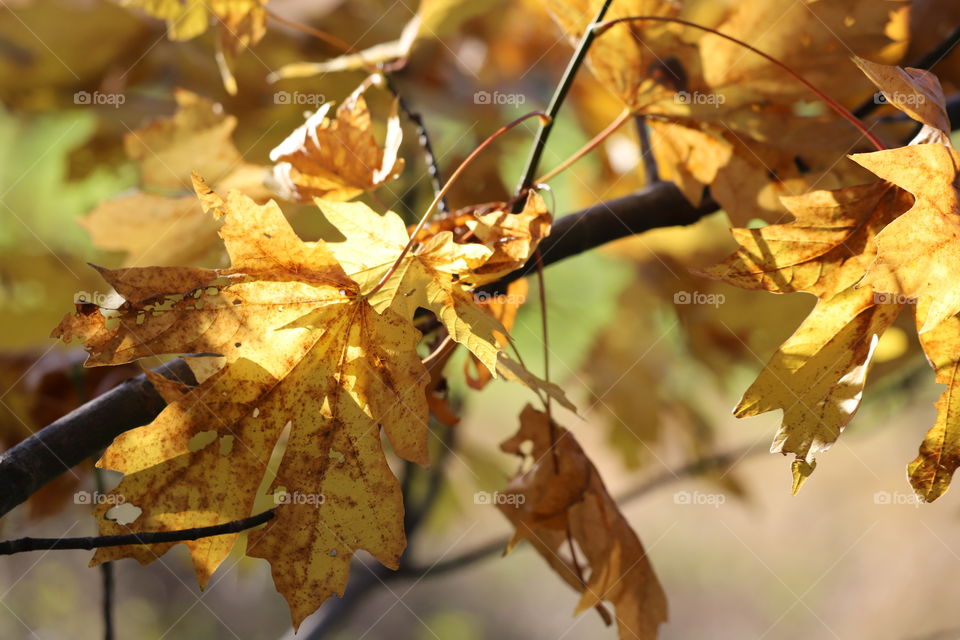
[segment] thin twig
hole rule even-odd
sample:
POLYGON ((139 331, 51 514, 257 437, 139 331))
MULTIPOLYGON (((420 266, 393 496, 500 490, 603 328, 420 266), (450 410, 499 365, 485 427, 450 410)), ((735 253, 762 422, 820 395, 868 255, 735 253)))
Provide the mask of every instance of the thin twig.
POLYGON ((659 181, 660 177, 656 159, 653 155, 649 125, 647 119, 644 115, 638 115, 635 120, 638 134, 640 157, 644 170, 645 184, 651 184, 659 181))
POLYGON ((10 555, 23 552, 46 550, 88 550, 105 547, 145 544, 153 544, 185 541, 239 532, 258 526, 274 518, 276 512, 272 509, 244 519, 217 525, 172 531, 143 532, 106 536, 67 538, 23 538, 5 541, 0 541, 0 555, 10 555))
MULTIPOLYGON (((414 126, 418 136, 418 141, 423 153, 424 159, 435 197, 441 192, 443 182, 441 176, 438 164, 429 135, 424 124, 422 116, 411 108, 397 88, 390 74, 383 73, 385 87, 397 98, 399 108, 414 126)), ((437 204, 437 210, 444 215, 450 211, 445 197, 440 197, 437 204)))
POLYGON ((336 36, 302 23, 280 16, 272 10, 268 8, 266 11, 269 18, 273 19, 277 22, 314 37, 336 48, 345 53, 354 53, 354 49, 348 44, 336 36))
MULTIPOLYGON (((114 640, 113 609, 114 579, 113 562, 102 562, 99 567, 101 576, 102 594, 102 616, 103 622, 104 640, 114 640)), ((95 487, 98 494, 102 494, 106 491, 103 478, 104 470, 97 467, 94 471, 95 487)))
POLYGON ((539 164, 556 117, 560 110, 572 85, 577 72, 581 66, 595 37, 594 27, 602 21, 613 0, 605 0, 590 24, 585 31, 558 84, 546 111, 549 118, 546 122, 542 122, 538 131, 516 192, 517 197, 513 207, 513 212, 518 214, 523 208, 525 199, 521 196, 532 186, 539 164))

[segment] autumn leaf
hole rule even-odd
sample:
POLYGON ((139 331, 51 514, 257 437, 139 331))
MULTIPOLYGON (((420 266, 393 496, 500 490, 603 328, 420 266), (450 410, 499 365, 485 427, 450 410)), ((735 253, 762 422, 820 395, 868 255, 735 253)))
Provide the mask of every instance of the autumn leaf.
MULTIPOLYGON (((289 436, 269 492, 282 504, 270 525, 250 538, 247 554, 269 559, 277 586, 290 605, 295 627, 332 593, 344 593, 352 553, 361 548, 394 569, 405 546, 400 489, 381 450, 381 427, 401 458, 427 463, 425 386, 429 377, 416 352, 420 332, 390 309, 375 310, 357 291, 325 244, 301 242, 273 202, 262 206, 234 191, 225 203, 200 181, 196 186, 206 206, 225 221, 220 233, 231 259, 231 268, 218 271, 166 266, 100 272, 128 301, 116 311, 100 310, 66 316, 54 334, 65 340, 82 336, 90 353, 88 364, 111 364, 159 354, 210 353, 223 355, 226 364, 194 389, 163 389, 170 404, 152 424, 120 435, 98 464, 126 474, 114 493, 143 511, 133 530, 177 530, 249 517, 278 439, 289 428, 289 436)), ((235 534, 187 542, 198 579, 204 585, 235 544, 235 534)), ((94 562, 130 556, 149 563, 170 545, 100 549, 94 562)), ((97 512, 103 534, 127 531, 127 526, 111 519, 107 504, 97 512)))
POLYGON ((512 479, 498 504, 500 510, 517 529, 506 550, 511 550, 523 540, 529 541, 560 577, 582 595, 575 614, 609 601, 614 605, 620 639, 654 639, 660 624, 667 620, 666 598, 641 542, 607 491, 597 470, 568 431, 551 423, 547 415, 527 405, 521 414, 519 432, 500 446, 504 451, 532 461, 532 466, 512 479), (576 561, 566 555, 570 535, 582 556, 576 561))
POLYGON ((270 191, 262 184, 267 174, 266 168, 244 162, 231 139, 238 119, 224 113, 220 105, 185 90, 176 90, 177 111, 173 116, 157 120, 126 135, 124 141, 127 156, 138 165, 140 176, 139 189, 102 202, 79 222, 90 234, 95 245, 105 250, 125 252, 124 266, 143 266, 153 264, 192 265, 208 257, 217 242, 217 221, 202 210, 192 189, 191 172, 195 170, 209 179, 215 188, 224 193, 234 188, 259 201, 265 201, 270 191))
POLYGON ((352 93, 338 108, 332 118, 328 115, 334 103, 326 102, 298 128, 270 153, 270 159, 276 163, 273 169, 272 187, 283 198, 296 201, 310 201, 315 197, 334 201, 348 200, 366 191, 372 190, 395 178, 405 164, 397 155, 402 136, 395 100, 387 122, 387 134, 382 148, 373 135, 371 116, 363 95, 369 85, 366 81, 352 93))
MULTIPOLYGON (((676 183, 695 206, 706 186, 737 227, 757 218, 775 223, 785 216, 779 197, 800 195, 814 186, 839 186, 857 183, 841 153, 857 144, 856 132, 832 112, 800 114, 795 104, 815 97, 810 91, 771 62, 722 37, 680 25, 647 20, 621 23, 602 33, 591 47, 588 61, 596 77, 637 113, 651 116, 651 147, 662 175, 676 183)), ((905 26, 907 2, 881 3, 863 0, 835 5, 827 3, 794 3, 782 0, 757 0, 724 6, 702 2, 679 4, 661 0, 631 0, 612 4, 604 21, 635 16, 654 16, 685 19, 745 42, 776 58, 836 100, 856 97, 868 84, 848 57, 852 53, 893 61, 899 26, 905 26)), ((544 0, 560 24, 576 40, 602 4, 597 0, 544 0)))
POLYGON ((934 74, 926 70, 879 64, 859 57, 854 57, 854 61, 861 70, 881 91, 886 101, 915 120, 933 129, 936 135, 922 141, 930 143, 949 144, 951 126, 944 102, 945 98, 939 81, 934 74))
POLYGON ((953 276, 960 265, 960 191, 957 180, 960 157, 956 150, 942 144, 920 144, 889 150, 851 156, 854 160, 880 177, 915 195, 915 203, 911 209, 888 225, 877 235, 878 254, 875 264, 870 268, 862 284, 879 291, 907 297, 931 297, 931 304, 922 331, 927 331, 960 312, 960 293, 954 285, 953 276))
POLYGON ((932 502, 945 493, 960 462, 960 427, 956 417, 960 408, 960 375, 960 359, 960 317, 954 316, 947 319, 931 330, 922 331, 931 304, 929 300, 921 300, 917 306, 917 325, 920 341, 929 362, 936 374, 936 382, 947 386, 936 403, 937 415, 935 422, 926 435, 920 447, 918 456, 907 466, 908 476, 915 491, 925 501, 932 502))
POLYGON ((960 312, 960 294, 952 284, 952 275, 960 264, 960 155, 950 145, 943 93, 938 81, 933 75, 921 70, 890 67, 858 61, 862 68, 884 93, 891 98, 890 103, 925 125, 925 131, 909 146, 850 156, 853 160, 884 180, 905 190, 916 198, 913 207, 888 225, 877 235, 878 255, 863 280, 863 285, 897 296, 931 298, 922 331, 927 331, 960 312))
MULTIPOLYGON (((876 238, 880 231, 911 206, 910 195, 886 183, 876 183, 834 191, 817 191, 798 197, 783 199, 786 207, 796 218, 795 222, 752 229, 733 230, 741 249, 720 264, 702 272, 743 288, 783 293, 802 291, 818 296, 818 304, 794 334, 777 350, 735 409, 736 417, 751 416, 780 408, 785 414, 770 451, 793 454, 807 466, 793 467, 805 479, 812 471, 816 452, 827 450, 851 419, 859 406, 869 363, 880 335, 894 320, 903 301, 889 298, 857 283, 877 255, 876 238)), ((799 490, 800 480, 795 478, 794 488, 799 490)))

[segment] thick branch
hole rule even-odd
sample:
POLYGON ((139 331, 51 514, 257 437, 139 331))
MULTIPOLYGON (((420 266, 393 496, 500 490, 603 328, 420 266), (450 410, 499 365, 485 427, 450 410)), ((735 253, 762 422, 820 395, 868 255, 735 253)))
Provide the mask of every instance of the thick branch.
MULTIPOLYGON (((150 423, 160 412, 166 404, 142 373, 69 413, 0 455, 0 516, 4 515, 50 481, 108 446, 119 434, 136 427, 150 423)), ((191 371, 183 360, 175 360, 156 369, 161 375, 189 384, 196 384, 191 371)))
POLYGON ((243 519, 217 525, 172 531, 143 532, 108 536, 69 538, 23 538, 0 542, 0 555, 10 555, 23 552, 43 550, 89 550, 97 548, 138 544, 149 544, 178 542, 234 533, 253 528, 267 522, 275 517, 275 513, 272 509, 256 515, 243 519))

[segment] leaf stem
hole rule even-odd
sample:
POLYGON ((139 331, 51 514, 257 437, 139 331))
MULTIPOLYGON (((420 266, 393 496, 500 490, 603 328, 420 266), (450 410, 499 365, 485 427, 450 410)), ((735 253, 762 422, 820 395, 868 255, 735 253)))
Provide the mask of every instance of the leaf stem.
POLYGON ((480 154, 498 138, 505 133, 516 127, 531 117, 538 117, 542 122, 550 117, 542 111, 532 111, 499 128, 485 140, 475 149, 468 156, 453 173, 450 178, 436 195, 431 203, 411 233, 410 238, 398 257, 390 268, 366 296, 372 296, 382 288, 399 267, 408 252, 412 249, 421 230, 422 230, 434 209, 465 170, 476 158, 480 154))
POLYGON ((662 16, 648 16, 644 15, 618 18, 591 27, 596 37, 600 37, 613 26, 621 23, 639 21, 649 21, 679 24, 700 30, 717 36, 734 43, 762 57, 787 73, 815 94, 839 115, 849 122, 874 145, 879 152, 888 148, 876 137, 862 121, 842 105, 819 89, 783 62, 743 41, 713 29, 684 19, 662 16))
MULTIPOLYGON (((546 112, 550 119, 546 123, 542 123, 529 156, 521 179, 517 189, 517 196, 521 195, 531 187, 555 119, 572 85, 575 75, 582 64, 591 45, 596 36, 594 27, 600 24, 613 0, 605 0, 583 35, 551 99, 546 112)), ((517 213, 522 210, 525 198, 517 197, 513 207, 513 212, 517 213)))
POLYGON ((280 16, 272 10, 267 8, 268 17, 279 23, 312 36, 346 53, 353 53, 354 49, 344 41, 333 35, 305 24, 280 16))
POLYGON ((535 184, 541 184, 547 182, 564 171, 594 149, 611 135, 630 118, 632 112, 628 109, 624 109, 624 111, 602 131, 559 165, 547 173, 535 180, 535 184))

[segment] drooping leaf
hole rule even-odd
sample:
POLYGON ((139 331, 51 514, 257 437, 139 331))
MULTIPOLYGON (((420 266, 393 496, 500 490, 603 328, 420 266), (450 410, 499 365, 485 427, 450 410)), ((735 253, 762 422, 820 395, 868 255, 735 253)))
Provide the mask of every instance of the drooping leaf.
POLYGON ((947 319, 931 330, 922 331, 930 305, 929 300, 921 300, 917 306, 917 325, 920 341, 928 360, 936 375, 936 382, 945 385, 945 389, 936 403, 937 413, 936 421, 925 436, 917 457, 907 466, 908 476, 915 491, 925 501, 932 502, 945 493, 950 485, 953 474, 960 464, 960 424, 957 419, 960 412, 960 318, 954 316, 947 319))
POLYGON ((654 639, 660 624, 667 620, 666 598, 642 544, 608 492, 597 470, 569 432, 551 423, 547 415, 528 406, 521 412, 519 432, 500 446, 504 451, 533 461, 531 467, 513 478, 499 501, 498 507, 517 529, 506 550, 511 550, 523 540, 529 541, 560 577, 582 595, 575 612, 579 613, 607 601, 613 604, 621 640, 654 639), (583 556, 575 561, 567 555, 569 535, 583 556))
MULTIPOLYGON (((833 191, 816 191, 800 197, 783 199, 787 208, 796 218, 795 222, 752 229, 733 230, 741 249, 720 264, 704 271, 705 275, 719 278, 740 287, 783 293, 802 291, 818 296, 818 304, 793 335, 777 351, 738 404, 734 414, 742 418, 781 408, 785 416, 770 451, 793 454, 804 463, 802 480, 812 472, 816 452, 828 449, 852 418, 860 403, 869 364, 880 335, 894 321, 903 301, 885 297, 858 283, 878 252, 875 239, 881 230, 910 207, 910 195, 884 182, 833 191)), ((795 490, 800 487, 795 468, 795 490)))

